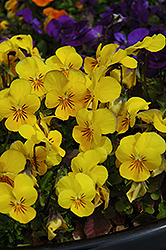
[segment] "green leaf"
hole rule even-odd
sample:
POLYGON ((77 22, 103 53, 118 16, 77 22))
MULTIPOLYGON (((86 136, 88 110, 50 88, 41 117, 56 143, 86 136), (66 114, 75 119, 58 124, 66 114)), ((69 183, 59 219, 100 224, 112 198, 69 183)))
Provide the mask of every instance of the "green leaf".
POLYGON ((159 209, 159 214, 157 215, 157 219, 161 219, 166 218, 166 201, 162 201, 159 205, 158 211, 159 209))
POLYGON ((120 173, 112 173, 110 176, 109 180, 112 185, 114 185, 118 184, 122 182, 122 179, 120 175, 118 174, 120 173))
POLYGON ((160 194, 161 194, 160 190, 157 190, 157 191, 153 193, 150 195, 153 200, 158 200, 160 198, 160 194))
POLYGON ((144 212, 147 212, 149 214, 153 214, 155 211, 153 207, 151 206, 147 206, 144 208, 144 212))

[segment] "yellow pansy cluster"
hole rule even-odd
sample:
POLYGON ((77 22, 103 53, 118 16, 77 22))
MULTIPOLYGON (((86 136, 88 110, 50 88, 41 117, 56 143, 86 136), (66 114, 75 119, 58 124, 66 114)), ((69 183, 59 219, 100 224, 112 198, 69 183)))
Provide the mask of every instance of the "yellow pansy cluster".
MULTIPOLYGON (((46 59, 42 58, 37 48, 33 47, 32 36, 20 34, 0 43, 0 63, 5 65, 5 74, 1 85, 0 98, 0 119, 5 121, 5 126, 10 133, 18 132, 24 141, 17 140, 12 143, 9 150, 4 151, 0 158, 0 212, 9 214, 14 219, 22 223, 26 223, 32 220, 36 215, 36 211, 32 206, 37 201, 37 187, 41 187, 37 181, 36 176, 44 175, 48 168, 59 165, 66 152, 61 146, 63 133, 58 130, 50 130, 50 123, 52 118, 65 122, 70 119, 75 119, 75 125, 72 130, 72 137, 79 146, 79 154, 71 160, 71 171, 57 181, 55 186, 58 202, 60 206, 71 211, 78 216, 82 217, 91 215, 95 208, 104 202, 104 209, 109 205, 109 191, 106 185, 109 170, 102 164, 113 150, 113 146, 110 138, 113 133, 117 135, 127 132, 129 128, 133 128, 137 119, 147 123, 152 123, 156 129, 162 133, 166 133, 166 122, 159 110, 149 108, 150 103, 140 97, 124 98, 122 92, 125 88, 129 89, 136 84, 136 75, 137 61, 132 57, 142 50, 148 50, 154 52, 161 50, 165 45, 165 38, 161 34, 151 37, 145 37, 143 41, 125 49, 121 48, 116 44, 99 45, 96 51, 96 59, 86 56, 84 61, 73 46, 65 46, 57 49, 54 55, 46 59), (44 111, 50 109, 50 116, 44 111)), ((155 170, 159 168, 162 163, 162 155, 165 151, 165 140, 155 132, 145 132, 132 135, 124 136, 114 151, 121 176, 136 183, 142 182, 148 179, 155 170)), ((54 236, 53 232, 57 226, 52 220, 47 226, 51 240, 54 236)), ((133 184, 132 191, 137 185, 133 184)), ((62 220, 58 225, 62 225, 62 220)))

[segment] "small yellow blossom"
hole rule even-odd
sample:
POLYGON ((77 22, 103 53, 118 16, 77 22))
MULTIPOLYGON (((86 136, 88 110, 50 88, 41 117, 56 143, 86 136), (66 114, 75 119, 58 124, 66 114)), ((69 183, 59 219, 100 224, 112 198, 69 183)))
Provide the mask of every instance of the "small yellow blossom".
POLYGON ((5 214, 9 214, 12 218, 20 222, 25 224, 35 218, 36 214, 36 213, 35 209, 30 206, 36 202, 37 196, 37 192, 35 188, 33 187, 34 183, 32 179, 28 176, 24 174, 20 174, 15 177, 14 184, 14 188, 9 185, 6 183, 0 183, 0 204, 1 204, 0 208, 0 212, 5 214))
POLYGON ((1 108, 0 112, 0 116, 7 118, 5 122, 5 125, 9 131, 18 131, 19 127, 23 124, 29 124, 34 125, 36 121, 36 116, 33 114, 39 109, 40 105, 40 101, 39 98, 35 95, 30 93, 31 91, 31 87, 29 82, 25 80, 17 79, 12 82, 12 83, 10 87, 9 94, 9 96, 4 98, 0 99, 0 104, 1 108))
POLYGON ((89 150, 84 153, 81 153, 72 159, 71 164, 71 168, 73 172, 70 172, 69 175, 72 174, 83 173, 91 177, 95 184, 99 185, 97 186, 102 186, 105 182, 108 177, 108 173, 107 169, 103 166, 102 165, 98 165, 101 159, 100 154, 94 150, 89 150))
POLYGON ((19 173, 24 170, 26 162, 26 159, 22 153, 11 149, 6 151, 1 155, 0 160, 0 182, 5 182, 12 186, 13 186, 13 182, 18 173, 19 173))
POLYGON ((48 222, 46 226, 47 227, 48 235, 48 240, 51 241, 57 234, 53 232, 56 230, 67 230, 68 228, 68 227, 65 222, 61 215, 58 213, 57 215, 53 215, 51 219, 48 222))
POLYGON ((102 108, 104 109, 100 109, 93 111, 94 110, 88 111, 87 109, 83 109, 79 110, 76 116, 76 118, 78 125, 73 128, 73 132, 72 135, 76 142, 80 143, 80 148, 82 151, 86 151, 92 148, 92 146, 93 142, 96 146, 98 145, 99 147, 102 138, 102 134, 106 134, 115 132, 116 126, 116 118, 113 113, 110 110, 102 108))
POLYGON ((125 133, 128 129, 130 124, 131 129, 134 126, 136 118, 138 111, 143 110, 147 110, 149 107, 150 102, 146 102, 143 98, 137 97, 132 97, 125 103, 124 107, 124 111, 123 115, 118 116, 117 119, 117 132, 120 133, 125 133))
POLYGON ((4 30, 8 29, 9 25, 9 22, 6 20, 4 20, 0 22, 0 30, 4 30))
POLYGON ((162 155, 165 151, 165 141, 161 136, 154 132, 145 132, 141 134, 139 133, 138 133, 134 135, 127 136, 122 138, 118 147, 115 153, 116 156, 118 160, 121 164, 119 168, 120 175, 125 178, 133 181, 138 182, 144 181, 150 177, 150 171, 157 169, 161 164, 162 160, 161 153, 162 155))
POLYGON ((165 36, 161 34, 156 35, 155 33, 152 37, 148 36, 147 36, 141 41, 139 41, 135 44, 127 48, 126 49, 128 55, 131 54, 137 54, 141 49, 145 49, 152 52, 157 52, 161 50, 165 47, 165 36))
POLYGON ((58 195, 58 201, 59 205, 66 209, 69 209, 78 216, 81 217, 88 216, 93 213, 95 207, 92 201, 94 199, 96 192, 94 187, 94 183, 90 177, 82 173, 75 174, 75 178, 71 176, 65 176, 61 178, 58 182, 56 186, 56 188, 58 195))
POLYGON ((36 94, 38 97, 42 97, 47 91, 44 86, 44 78, 46 73, 51 70, 51 67, 47 66, 39 57, 35 56, 30 56, 32 57, 27 57, 18 62, 16 66, 16 71, 21 79, 24 79, 30 82, 32 89, 31 93, 34 94, 36 94))
POLYGON ((32 174, 35 176, 38 175, 35 173, 39 173, 41 175, 45 174, 47 170, 47 166, 44 161, 46 160, 46 157, 47 155, 45 147, 41 146, 38 146, 34 147, 30 144, 25 142, 24 145, 21 141, 17 140, 10 146, 10 149, 16 150, 23 153, 26 158, 26 159, 30 161, 31 165, 32 174))
POLYGON ((157 130, 163 133, 166 133, 166 117, 164 118, 163 119, 162 112, 160 110, 156 109, 150 109, 150 110, 139 112, 137 115, 137 117, 142 119, 144 121, 148 123, 152 123, 157 130))
POLYGON ((56 130, 51 130, 49 133, 45 134, 36 123, 35 126, 32 126, 28 124, 27 124, 20 126, 19 131, 19 132, 25 139, 29 139, 26 142, 27 146, 29 144, 28 148, 29 147, 34 146, 34 145, 44 141, 46 150, 47 155, 46 158, 46 162, 49 167, 52 167, 53 165, 57 165, 61 162, 62 156, 63 158, 65 154, 65 150, 63 150, 60 146, 60 145, 62 141, 62 136, 60 132, 56 130))
POLYGON ((80 72, 72 69, 69 72, 69 74, 67 78, 61 71, 54 70, 47 73, 44 80, 44 85, 48 92, 46 95, 46 99, 45 101, 46 107, 51 108, 52 108, 56 107, 55 114, 56 117, 63 120, 67 120, 70 116, 75 116, 78 110, 82 108, 83 106, 83 101, 86 94, 85 79, 84 75, 80 72))
POLYGON ((62 71, 68 78, 69 71, 70 69, 74 69, 78 70, 81 68, 83 61, 82 57, 77 53, 74 47, 68 46, 64 46, 62 47, 57 49, 55 53, 57 55, 52 56, 46 60, 46 64, 50 66, 55 70, 57 70, 62 71))

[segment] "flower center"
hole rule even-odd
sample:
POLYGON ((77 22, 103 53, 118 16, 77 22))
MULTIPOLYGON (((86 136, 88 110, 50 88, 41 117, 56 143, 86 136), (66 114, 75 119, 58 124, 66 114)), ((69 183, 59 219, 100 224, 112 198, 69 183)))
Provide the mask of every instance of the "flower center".
POLYGON ((24 202, 25 204, 26 199, 22 197, 21 197, 20 201, 16 201, 15 203, 12 201, 10 201, 10 205, 14 208, 14 212, 18 215, 18 213, 23 213, 24 215, 27 210, 25 207, 24 202))
POLYGON ((20 119, 24 119, 22 120, 26 121, 24 120, 28 118, 26 114, 26 110, 28 106, 25 104, 23 104, 22 107, 18 106, 17 107, 13 106, 11 106, 10 110, 13 111, 13 121, 14 119, 17 123, 19 120, 20 119))
POLYGON ((132 159, 131 164, 129 167, 131 171, 135 169, 136 171, 137 169, 138 173, 143 172, 144 164, 145 160, 146 161, 145 157, 146 158, 145 156, 140 156, 138 155, 135 159, 135 157, 132 153, 130 157, 132 159))
POLYGON ((13 187, 14 187, 14 181, 7 176, 6 177, 5 173, 1 173, 0 176, 0 182, 3 182, 8 184, 13 187))
POLYGON ((61 110, 66 110, 66 108, 74 109, 74 107, 75 105, 73 100, 72 99, 74 96, 73 92, 68 93, 70 94, 64 93, 66 94, 62 97, 63 96, 59 96, 58 100, 59 100, 61 106, 61 110))
POLYGON ((81 129, 82 135, 83 137, 84 135, 87 139, 87 141, 90 141, 92 137, 94 130, 91 125, 90 125, 88 121, 85 122, 86 127, 86 129, 85 127, 82 131, 81 129))
POLYGON ((29 82, 31 83, 32 87, 34 90, 35 91, 39 91, 41 87, 44 87, 43 82, 44 75, 41 73, 39 75, 34 77, 33 79, 33 77, 29 77, 29 82))
POLYGON ((83 199, 85 198, 85 194, 83 192, 79 197, 78 193, 76 197, 72 196, 71 195, 71 199, 74 203, 76 209, 78 209, 81 205, 84 209, 86 204, 86 203, 83 199))

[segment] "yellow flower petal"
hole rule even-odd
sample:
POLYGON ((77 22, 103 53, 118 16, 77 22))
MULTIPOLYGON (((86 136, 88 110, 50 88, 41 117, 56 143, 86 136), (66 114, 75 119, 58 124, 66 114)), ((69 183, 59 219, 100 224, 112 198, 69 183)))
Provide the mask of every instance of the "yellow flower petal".
POLYGON ((129 179, 127 180, 132 180, 136 182, 144 181, 150 177, 150 173, 148 169, 142 164, 141 166, 143 167, 139 168, 141 167, 133 167, 133 162, 129 161, 127 161, 121 164, 119 169, 120 173, 120 175, 124 178, 129 179))
POLYGON ((19 210, 14 208, 16 207, 13 207, 9 213, 10 216, 14 219, 20 222, 20 223, 24 223, 25 224, 29 222, 35 218, 36 214, 36 212, 34 208, 26 206, 24 206, 24 209, 17 211, 19 210), (25 212, 22 212, 23 211, 25 212))
POLYGON ((5 151, 1 156, 0 158, 0 162, 2 162, 4 163, 4 167, 3 171, 5 172, 9 172, 16 173, 16 174, 20 172, 24 169, 26 161, 26 159, 24 155, 22 153, 15 150, 10 149, 10 150, 5 151))
POLYGON ((118 81, 115 78, 107 76, 105 77, 101 77, 99 81, 96 84, 95 93, 100 101, 103 102, 108 102, 118 98, 120 96, 121 90, 121 86, 118 81))
POLYGON ((116 124, 116 119, 115 115, 111 111, 107 109, 101 109, 103 108, 96 110, 94 113, 94 123, 97 123, 99 127, 100 126, 102 133, 102 134, 106 134, 115 132, 116 127, 117 123, 116 124))
POLYGON ((94 211, 95 206, 94 205, 93 203, 87 200, 85 200, 81 201, 85 203, 82 205, 76 205, 77 203, 75 204, 74 202, 71 207, 71 211, 77 215, 77 216, 82 217, 91 215, 94 211))

